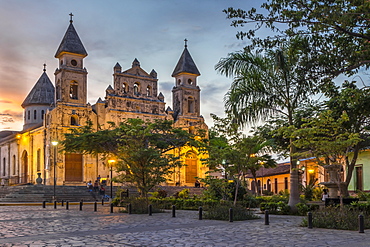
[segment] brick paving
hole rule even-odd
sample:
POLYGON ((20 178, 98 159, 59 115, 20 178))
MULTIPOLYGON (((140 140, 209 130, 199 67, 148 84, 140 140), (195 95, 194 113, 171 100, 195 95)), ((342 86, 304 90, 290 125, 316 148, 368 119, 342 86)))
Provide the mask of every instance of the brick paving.
POLYGON ((357 245, 355 247, 370 246, 370 230, 365 230, 365 232, 322 229, 310 229, 299 226, 302 221, 302 217, 296 216, 284 216, 270 215, 270 224, 266 226, 262 215, 262 219, 237 222, 232 222, 198 219, 198 212, 177 210, 174 218, 169 210, 164 213, 156 213, 151 216, 119 213, 117 207, 112 214, 107 203, 104 207, 100 204, 95 213, 93 204, 83 205, 83 209, 81 212, 78 205, 70 205, 68 210, 64 207, 58 206, 56 210, 51 204, 44 208, 37 206, 0 206, 0 246, 30 246, 34 247, 49 246, 145 246, 167 246, 184 247, 197 246, 201 247, 214 246, 341 246, 357 245))

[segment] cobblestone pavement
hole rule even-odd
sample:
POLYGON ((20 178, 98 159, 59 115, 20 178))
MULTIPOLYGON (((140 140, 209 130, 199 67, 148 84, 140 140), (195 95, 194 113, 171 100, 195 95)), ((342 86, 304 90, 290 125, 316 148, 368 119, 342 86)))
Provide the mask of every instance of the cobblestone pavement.
POLYGON ((158 213, 151 216, 119 213, 115 207, 115 213, 110 213, 110 207, 99 205, 95 213, 94 206, 90 205, 84 205, 81 212, 78 205, 70 205, 69 210, 60 206, 55 210, 52 205, 45 208, 38 206, 0 206, 0 246, 30 246, 34 247, 49 246, 164 246, 188 247, 193 246, 205 247, 210 246, 347 246, 351 245, 362 246, 370 246, 370 229, 364 232, 321 229, 310 229, 299 226, 303 217, 291 216, 282 216, 270 215, 270 224, 266 226, 263 218, 256 220, 237 222, 230 222, 198 219, 198 212, 176 210, 176 217, 172 217, 172 212, 158 213))

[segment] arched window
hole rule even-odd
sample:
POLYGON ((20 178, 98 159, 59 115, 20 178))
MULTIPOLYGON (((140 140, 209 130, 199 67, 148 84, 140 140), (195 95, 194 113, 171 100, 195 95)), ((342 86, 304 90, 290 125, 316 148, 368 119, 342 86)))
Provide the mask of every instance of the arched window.
POLYGON ((188 113, 194 113, 194 99, 191 97, 189 97, 188 100, 188 113))
POLYGON ((72 81, 70 84, 70 98, 73 99, 78 99, 78 83, 76 81, 72 81))
POLYGON ((41 118, 43 121, 45 112, 43 109, 41 112, 41 118))
POLYGON ((31 115, 30 110, 28 110, 27 115, 27 119, 30 120, 30 113, 31 115))
POLYGON ((136 83, 134 85, 134 95, 139 95, 139 85, 140 84, 136 83))
POLYGON ((60 83, 60 80, 58 80, 57 85, 55 91, 56 89, 56 101, 60 100, 60 85, 59 87, 60 83))
POLYGON ((146 96, 151 96, 151 87, 149 86, 147 86, 146 91, 146 96))
POLYGON ((34 120, 36 120, 37 116, 37 112, 38 111, 34 110, 34 120))
POLYGON ((182 84, 181 83, 181 79, 178 79, 177 84, 178 85, 182 84))
POLYGON ((127 93, 128 91, 128 87, 126 83, 123 83, 122 86, 122 91, 123 93, 127 93))
POLYGON ((78 117, 76 116, 71 116, 70 123, 70 125, 75 126, 79 125, 78 124, 78 117))
POLYGON ((193 81, 190 79, 188 79, 188 84, 191 85, 193 84, 193 81))

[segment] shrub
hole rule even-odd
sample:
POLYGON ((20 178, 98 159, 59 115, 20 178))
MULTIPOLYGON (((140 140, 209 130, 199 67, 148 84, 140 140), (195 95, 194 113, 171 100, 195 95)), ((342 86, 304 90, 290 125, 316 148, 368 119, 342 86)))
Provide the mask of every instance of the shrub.
POLYGON ((167 197, 167 192, 164 190, 158 190, 154 192, 151 192, 152 197, 157 198, 163 198, 167 197))
POLYGON ((189 198, 189 189, 185 189, 181 190, 178 194, 178 198, 184 198, 182 199, 189 198))
MULTIPOLYGON (((146 214, 149 212, 147 202, 145 198, 129 198, 126 202, 128 203, 124 205, 121 204, 121 206, 125 206, 125 209, 120 210, 120 212, 127 212, 127 210, 126 206, 130 203, 131 203, 131 213, 136 214, 146 214)), ((155 213, 159 213, 164 211, 158 207, 159 206, 154 203, 150 203, 152 204, 152 212, 155 213)))
MULTIPOLYGON (((229 212, 230 206, 228 205, 218 205, 208 209, 204 214, 204 218, 208 219, 221 220, 229 220, 229 212)), ((256 219, 260 218, 260 217, 252 213, 254 212, 249 210, 244 207, 236 206, 238 207, 232 207, 233 209, 233 220, 236 221, 247 220, 256 219)))
MULTIPOLYGON (((351 230, 358 230, 358 216, 363 213, 358 210, 354 209, 350 207, 341 207, 343 208, 335 207, 327 207, 327 208, 320 210, 315 211, 312 215, 312 223, 313 227, 322 228, 334 229, 351 230)), ((364 214, 364 222, 365 228, 370 228, 370 218, 368 214, 364 214)), ((302 226, 308 226, 307 218, 302 220, 302 226)))
POLYGON ((299 203, 295 206, 297 207, 298 215, 303 215, 301 216, 307 215, 308 212, 315 211, 319 209, 319 205, 311 205, 303 203, 299 203))
POLYGON ((278 202, 264 202, 260 204, 260 210, 263 211, 267 210, 272 214, 289 214, 290 212, 290 206, 284 202, 282 201, 278 202))

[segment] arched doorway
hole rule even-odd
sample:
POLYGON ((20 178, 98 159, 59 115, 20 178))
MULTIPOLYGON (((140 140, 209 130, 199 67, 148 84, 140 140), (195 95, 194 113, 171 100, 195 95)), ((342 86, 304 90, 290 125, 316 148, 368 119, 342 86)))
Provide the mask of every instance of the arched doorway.
POLYGON ((195 183, 197 175, 197 157, 196 153, 192 152, 188 152, 186 155, 185 164, 186 164, 185 169, 185 182, 188 183, 195 183))
POLYGON ((24 183, 28 183, 28 155, 27 151, 23 151, 21 158, 22 163, 21 170, 21 181, 19 182, 24 183))

